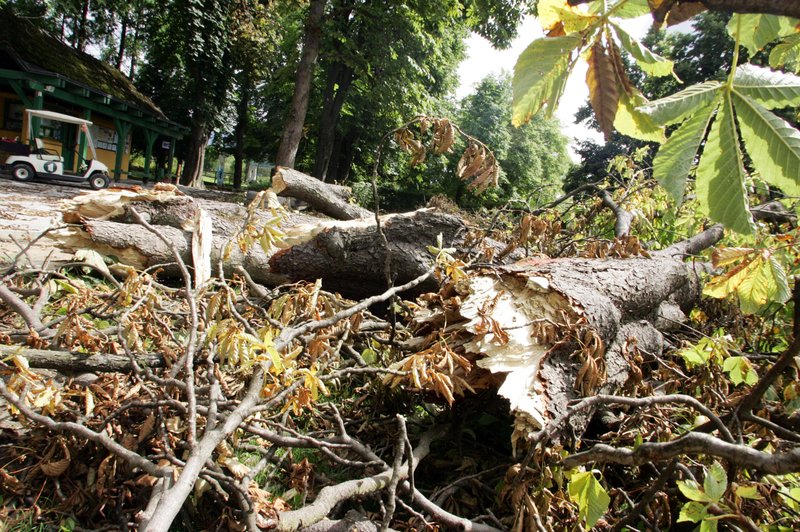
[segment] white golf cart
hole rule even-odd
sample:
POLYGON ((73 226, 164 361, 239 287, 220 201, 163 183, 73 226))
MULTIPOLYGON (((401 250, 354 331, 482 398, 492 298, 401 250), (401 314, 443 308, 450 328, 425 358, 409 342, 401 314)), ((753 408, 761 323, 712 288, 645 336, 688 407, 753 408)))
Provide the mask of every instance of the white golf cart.
POLYGON ((35 138, 36 147, 30 147, 28 154, 11 155, 6 160, 6 164, 11 167, 11 172, 14 179, 21 181, 27 181, 38 178, 42 179, 80 183, 87 182, 92 189, 96 190, 108 187, 110 183, 107 166, 98 161, 94 144, 89 128, 91 121, 55 112, 42 110, 26 110, 29 133, 29 138, 33 138, 32 123, 34 117, 70 124, 76 124, 85 135, 93 158, 85 161, 85 168, 81 167, 77 173, 64 169, 64 158, 55 151, 46 149, 41 139, 35 138))

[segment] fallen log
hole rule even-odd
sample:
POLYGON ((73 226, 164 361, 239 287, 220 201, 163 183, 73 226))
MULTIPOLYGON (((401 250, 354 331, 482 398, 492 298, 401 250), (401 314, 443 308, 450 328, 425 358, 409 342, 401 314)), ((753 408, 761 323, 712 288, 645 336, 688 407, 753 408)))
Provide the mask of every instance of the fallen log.
POLYGON ((278 167, 273 177, 272 184, 272 189, 277 195, 290 196, 308 203, 314 209, 335 219, 344 220, 362 219, 373 216, 372 212, 357 205, 349 202, 350 196, 350 188, 328 184, 317 179, 287 167, 278 167))
MULTIPOLYGON (((341 292, 349 297, 361 297, 383 291, 386 286, 384 267, 386 254, 375 220, 327 221, 292 213, 281 227, 285 234, 282 250, 276 247, 265 252, 257 243, 244 253, 235 244, 223 264, 223 270, 228 276, 243 267, 256 282, 272 286, 288 281, 323 279, 325 290, 341 292)), ((50 236, 60 248, 74 252, 80 249, 88 248, 140 270, 156 266, 161 266, 164 275, 178 275, 178 269, 173 266, 163 266, 174 262, 172 251, 158 236, 141 225, 105 220, 83 219, 80 224, 55 232, 50 236)), ((427 247, 436 243, 437 235, 442 234, 445 243, 456 241, 466 233, 466 226, 456 217, 424 209, 410 213, 386 215, 380 221, 388 238, 393 270, 399 285, 418 276, 431 266, 434 256, 427 251, 427 247)), ((228 218, 212 212, 214 229, 211 251, 211 263, 214 273, 223 250, 241 225, 231 221, 231 211, 227 211, 228 218)), ((168 225, 156 225, 155 229, 174 246, 186 264, 192 264, 192 232, 168 225)), ((430 281, 425 288, 435 290, 435 282, 430 281)))
MULTIPOLYGON (((642 375, 637 370, 642 354, 660 356, 664 348, 663 332, 677 328, 700 297, 699 275, 691 265, 664 254, 653 258, 603 259, 551 259, 522 261, 514 265, 483 269, 465 283, 453 288, 459 296, 429 299, 428 308, 412 325, 416 338, 441 338, 435 331, 444 327, 448 346, 460 352, 475 365, 469 373, 454 373, 466 380, 473 389, 497 388, 500 395, 508 399, 516 419, 515 439, 523 439, 563 413, 571 401, 598 393, 615 393, 627 388, 635 388, 642 375), (488 377, 482 370, 488 370, 493 377, 488 377)), ((594 412, 588 411, 580 416, 573 416, 562 434, 581 434, 594 412)), ((425 342, 414 350, 422 351, 425 342)))
MULTIPOLYGON (((10 346, 0 345, 0 358, 4 358, 17 355, 26 359, 30 367, 41 369, 50 369, 62 372, 124 372, 132 370, 131 360, 126 356, 100 353, 90 354, 65 351, 59 351, 35 349, 17 346, 10 346)), ((143 356, 137 356, 136 360, 139 365, 153 368, 158 367, 164 367, 166 361, 159 355, 151 354, 143 356)))
MULTIPOLYGON (((329 224, 306 242, 298 243, 274 254, 269 260, 270 271, 297 280, 322 278, 324 287, 331 291, 338 291, 352 298, 359 298, 380 292, 387 288, 385 273, 387 251, 373 219, 356 222, 329 224)), ((395 284, 403 284, 421 275, 431 267, 434 257, 427 248, 437 242, 438 235, 442 235, 443 242, 458 247, 466 234, 466 225, 457 217, 432 210, 423 209, 409 213, 386 215, 381 218, 381 226, 389 244, 388 252, 395 284)), ((436 290, 437 282, 432 279, 419 288, 423 290, 436 290)))

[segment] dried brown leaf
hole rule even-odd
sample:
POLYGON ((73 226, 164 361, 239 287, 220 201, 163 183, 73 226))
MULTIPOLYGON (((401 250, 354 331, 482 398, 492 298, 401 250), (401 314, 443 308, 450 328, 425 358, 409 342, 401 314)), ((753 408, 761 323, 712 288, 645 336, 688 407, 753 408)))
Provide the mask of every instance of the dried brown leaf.
POLYGON ((597 40, 590 49, 588 56, 588 68, 586 80, 590 93, 590 101, 598 123, 607 141, 611 138, 613 131, 613 126, 619 103, 619 86, 613 60, 607 55, 605 47, 597 40))

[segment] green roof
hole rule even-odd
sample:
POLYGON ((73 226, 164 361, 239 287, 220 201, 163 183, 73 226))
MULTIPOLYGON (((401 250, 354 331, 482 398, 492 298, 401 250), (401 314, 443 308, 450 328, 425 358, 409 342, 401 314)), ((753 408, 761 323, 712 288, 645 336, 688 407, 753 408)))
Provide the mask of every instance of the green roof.
POLYGON ((17 17, 7 9, 0 9, 0 50, 4 51, 16 63, 19 68, 29 73, 57 77, 88 90, 106 96, 140 110, 165 121, 167 117, 149 98, 138 91, 130 80, 119 70, 85 53, 68 46, 28 20, 17 17))

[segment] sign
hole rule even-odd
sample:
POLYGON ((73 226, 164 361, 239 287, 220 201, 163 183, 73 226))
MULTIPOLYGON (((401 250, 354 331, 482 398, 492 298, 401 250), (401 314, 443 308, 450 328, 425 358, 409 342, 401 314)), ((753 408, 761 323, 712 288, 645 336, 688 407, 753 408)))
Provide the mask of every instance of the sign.
POLYGON ((164 150, 170 149, 171 143, 169 140, 163 140, 162 143, 162 149, 166 149, 164 150))
POLYGON ((116 151, 119 139, 116 130, 102 127, 95 124, 91 126, 92 136, 95 141, 95 148, 110 151, 116 151))
POLYGON ((44 168, 46 172, 51 173, 55 173, 55 172, 57 168, 57 164, 53 161, 49 161, 44 164, 44 168))

